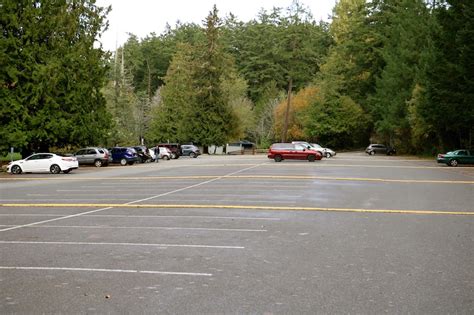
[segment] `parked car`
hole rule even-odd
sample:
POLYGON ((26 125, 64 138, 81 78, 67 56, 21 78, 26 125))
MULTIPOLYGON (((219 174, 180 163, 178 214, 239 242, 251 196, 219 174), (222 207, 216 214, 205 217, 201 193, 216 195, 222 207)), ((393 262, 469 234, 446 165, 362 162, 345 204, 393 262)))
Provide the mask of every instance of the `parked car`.
POLYGON ((437 162, 440 163, 444 163, 450 166, 456 167, 460 164, 474 164, 474 151, 472 150, 467 150, 463 149, 461 150, 457 150, 445 153, 446 154, 438 154, 437 158, 437 162))
POLYGON ((128 164, 131 165, 140 160, 137 153, 135 149, 131 147, 114 147, 109 150, 112 156, 112 162, 115 163, 119 163, 124 166, 128 164))
POLYGON ((370 155, 381 154, 391 155, 396 154, 396 152, 395 148, 381 144, 371 144, 366 148, 365 152, 370 155))
POLYGON ((293 141, 292 144, 298 144, 302 145, 306 148, 314 151, 318 151, 321 155, 321 156, 326 157, 326 153, 324 149, 321 147, 315 147, 309 143, 304 141, 293 141))
MULTIPOLYGON (((163 147, 159 147, 159 151, 158 156, 159 159, 168 160, 172 159, 171 158, 171 151, 167 148, 163 147)), ((148 151, 152 159, 152 161, 156 161, 156 159, 155 148, 149 148, 148 151)))
POLYGON ((112 161, 112 157, 107 149, 98 147, 90 147, 86 148, 82 148, 73 155, 77 158, 79 164, 89 164, 94 165, 97 167, 106 166, 112 161))
POLYGON ((132 147, 136 150, 138 156, 138 160, 140 163, 144 163, 151 162, 152 159, 150 153, 149 155, 148 148, 145 146, 136 146, 132 147))
POLYGON ((163 147, 159 147, 159 159, 170 160, 172 156, 172 151, 171 153, 170 149, 163 147))
POLYGON ((163 147, 168 148, 171 152, 171 158, 173 159, 177 159, 182 155, 181 146, 179 143, 162 143, 158 144, 159 147, 163 147))
POLYGON ((313 143, 311 143, 311 146, 315 148, 322 149, 324 151, 324 155, 327 159, 328 158, 332 157, 336 155, 336 152, 331 149, 323 147, 321 145, 313 143))
POLYGON ((200 155, 201 155, 200 149, 197 146, 193 145, 181 145, 181 149, 183 157, 184 156, 189 156, 193 158, 195 158, 200 155))
POLYGON ((59 174, 61 171, 66 174, 79 167, 78 161, 76 157, 67 157, 56 154, 50 153, 38 153, 30 156, 24 159, 14 161, 9 163, 7 167, 7 172, 14 174, 28 173, 37 172, 50 172, 54 174, 59 174))
POLYGON ((307 160, 313 162, 316 160, 321 160, 322 156, 320 152, 306 148, 303 144, 283 143, 274 143, 269 149, 268 154, 268 158, 274 159, 276 163, 286 159, 307 160))

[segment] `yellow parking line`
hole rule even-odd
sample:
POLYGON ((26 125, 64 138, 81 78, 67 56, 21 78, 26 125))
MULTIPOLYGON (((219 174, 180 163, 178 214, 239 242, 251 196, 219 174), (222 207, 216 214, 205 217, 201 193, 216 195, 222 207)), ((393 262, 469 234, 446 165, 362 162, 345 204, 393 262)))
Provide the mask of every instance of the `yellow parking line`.
POLYGON ((225 179, 272 179, 276 180, 280 179, 289 180, 325 180, 348 181, 388 182, 401 183, 421 183, 444 184, 474 184, 474 181, 458 180, 459 181, 445 180, 422 180, 400 179, 369 178, 347 177, 333 177, 319 176, 297 175, 236 175, 228 176, 200 175, 198 176, 157 176, 135 177, 113 177, 109 178, 103 177, 82 177, 78 178, 74 177, 13 177, 7 180, 110 180, 124 180, 128 181, 137 180, 143 181, 143 180, 186 179, 212 179, 216 178, 225 179))
POLYGON ((317 176, 295 175, 252 175, 248 176, 244 175, 239 175, 231 177, 235 178, 258 178, 281 179, 316 179, 327 180, 350 181, 364 181, 387 182, 392 182, 415 183, 430 183, 453 184, 474 184, 474 181, 457 181, 435 180, 420 180, 398 179, 369 178, 345 177, 337 177, 317 176))
MULTIPOLYGON (((391 165, 379 165, 357 164, 339 164, 328 162, 329 163, 315 164, 311 164, 312 166, 319 167, 347 167, 370 168, 390 168, 411 169, 454 169, 450 167, 436 166, 413 166, 391 165)), ((460 166, 455 169, 474 169, 473 167, 465 166, 460 166)), ((296 163, 291 166, 306 166, 310 164, 304 163, 296 164, 296 163)), ((265 166, 270 166, 277 165, 276 163, 272 164, 272 163, 262 165, 265 166)))
POLYGON ((173 208, 222 209, 267 210, 276 211, 299 211, 334 212, 376 213, 403 214, 436 215, 465 215, 469 216, 474 215, 474 212, 464 211, 446 211, 442 210, 438 211, 428 210, 408 210, 386 209, 369 209, 347 208, 313 207, 296 207, 274 206, 239 205, 206 205, 184 204, 99 204, 76 204, 54 203, 19 203, 15 204, 11 203, 0 204, 0 207, 85 207, 116 208, 173 208))
MULTIPOLYGON (((341 167, 384 168, 390 168, 413 169, 454 169, 446 166, 437 165, 439 166, 430 166, 388 165, 359 164, 340 164, 336 162, 324 160, 325 161, 317 161, 314 163, 292 163, 291 166, 294 167, 312 167, 316 168, 321 167, 341 167)), ((205 168, 206 167, 218 167, 241 166, 246 166, 255 165, 254 163, 246 164, 242 164, 225 163, 221 164, 187 164, 179 165, 179 167, 194 167, 196 168, 201 167, 205 168)), ((266 163, 261 164, 261 166, 268 166, 281 167, 281 163, 274 163, 273 161, 269 161, 266 163)), ((379 162, 389 162, 394 161, 407 162, 411 162, 411 160, 376 160, 379 162)), ((459 166, 455 169, 474 169, 473 167, 467 166, 459 166)), ((430 162, 425 160, 420 162, 430 162)), ((373 162, 372 160, 367 162, 373 162)), ((121 165, 116 167, 122 167, 121 165)), ((135 167, 141 167, 140 165, 135 167)))

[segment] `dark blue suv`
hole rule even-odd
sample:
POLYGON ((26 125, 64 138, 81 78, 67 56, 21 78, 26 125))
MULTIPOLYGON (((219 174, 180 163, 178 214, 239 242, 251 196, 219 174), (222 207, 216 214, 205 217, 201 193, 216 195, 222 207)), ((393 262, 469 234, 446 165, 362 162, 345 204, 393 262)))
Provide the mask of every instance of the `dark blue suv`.
POLYGON ((115 163, 119 163, 124 166, 128 164, 132 165, 139 160, 139 158, 137 152, 134 148, 130 147, 114 147, 109 150, 112 156, 112 162, 115 163))

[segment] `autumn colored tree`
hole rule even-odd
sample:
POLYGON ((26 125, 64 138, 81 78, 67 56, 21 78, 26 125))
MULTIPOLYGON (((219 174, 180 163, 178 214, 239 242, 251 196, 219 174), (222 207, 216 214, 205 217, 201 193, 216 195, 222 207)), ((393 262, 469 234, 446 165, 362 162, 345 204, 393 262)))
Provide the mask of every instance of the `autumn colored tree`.
MULTIPOLYGON (((305 131, 306 114, 311 103, 318 97, 319 89, 315 86, 310 86, 302 89, 293 96, 292 99, 289 110, 288 133, 288 141, 293 141, 307 139, 305 131)), ((278 104, 275 110, 275 122, 274 126, 276 135, 279 135, 284 127, 284 123, 287 107, 287 100, 285 99, 278 104)))

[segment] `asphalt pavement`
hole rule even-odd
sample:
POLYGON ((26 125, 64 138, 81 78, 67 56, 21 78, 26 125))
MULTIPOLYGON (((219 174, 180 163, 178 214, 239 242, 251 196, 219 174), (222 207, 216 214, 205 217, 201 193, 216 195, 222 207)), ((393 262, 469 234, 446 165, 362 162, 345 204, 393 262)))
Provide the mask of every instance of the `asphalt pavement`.
POLYGON ((0 314, 61 313, 249 314, 341 314, 474 314, 474 167, 447 167, 434 161, 406 157, 370 156, 354 151, 312 163, 305 161, 285 161, 277 163, 263 155, 221 156, 204 156, 130 166, 82 167, 69 174, 0 174, 0 314))

